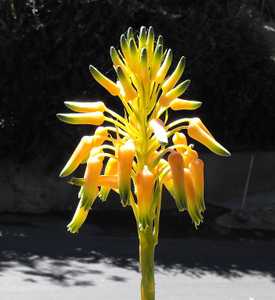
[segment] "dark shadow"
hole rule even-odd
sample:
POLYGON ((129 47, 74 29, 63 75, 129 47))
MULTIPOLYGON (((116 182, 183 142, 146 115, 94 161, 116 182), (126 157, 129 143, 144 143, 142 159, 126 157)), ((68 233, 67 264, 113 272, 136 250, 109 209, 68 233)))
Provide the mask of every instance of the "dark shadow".
MULTIPOLYGON (((127 278, 108 271, 104 271, 99 267, 99 263, 107 266, 119 267, 138 272, 138 243, 135 235, 134 226, 129 226, 127 236, 124 229, 121 236, 117 235, 120 229, 116 228, 116 235, 112 235, 112 230, 116 227, 115 218, 123 222, 123 218, 117 218, 113 212, 113 226, 109 227, 110 235, 108 231, 108 221, 104 222, 104 230, 100 227, 99 216, 95 217, 97 224, 86 223, 79 235, 71 235, 65 231, 65 219, 61 217, 38 217, 28 218, 28 226, 22 223, 18 225, 0 224, 0 276, 5 276, 5 272, 10 269, 14 269, 21 274, 26 282, 37 283, 42 279, 61 286, 93 286, 100 278, 125 283, 127 278), (92 275, 92 280, 82 280, 82 276, 92 275)), ((253 237, 235 236, 229 234, 224 236, 214 231, 206 233, 206 229, 202 226, 201 230, 191 232, 186 229, 184 222, 181 223, 175 214, 168 216, 164 214, 162 220, 163 235, 156 250, 156 268, 158 272, 185 273, 191 276, 200 277, 207 273, 214 273, 225 278, 240 277, 246 274, 256 274, 262 276, 271 276, 275 281, 275 264, 274 255, 275 241, 273 237, 261 239, 253 237), (171 233, 169 238, 167 233, 169 228, 171 233), (178 234, 182 227, 182 235, 178 234)), ((125 227, 128 227, 127 218, 125 218, 125 227)), ((110 220, 106 211, 105 216, 110 220)))

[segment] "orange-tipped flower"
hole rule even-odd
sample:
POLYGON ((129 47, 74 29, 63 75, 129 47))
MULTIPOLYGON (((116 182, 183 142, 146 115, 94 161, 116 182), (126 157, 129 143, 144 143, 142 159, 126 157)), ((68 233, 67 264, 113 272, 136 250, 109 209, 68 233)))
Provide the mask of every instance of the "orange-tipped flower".
POLYGON ((137 174, 136 179, 137 201, 138 206, 139 210, 139 219, 142 224, 144 227, 149 224, 150 220, 150 216, 152 203, 153 199, 154 184, 155 180, 153 173, 149 170, 147 166, 145 165, 143 169, 137 174))
POLYGON ((135 154, 135 147, 134 143, 130 140, 129 139, 126 143, 119 147, 118 152, 118 180, 119 192, 123 206, 125 206, 129 204, 129 200, 131 184, 131 175, 132 165, 135 154))
POLYGON ((168 157, 168 161, 169 165, 170 165, 174 191, 176 204, 179 211, 183 211, 186 207, 186 197, 184 185, 184 162, 181 154, 175 151, 174 151, 170 153, 168 157))
POLYGON ((198 141, 203 144, 213 152, 221 156, 230 156, 230 152, 226 149, 219 143, 218 143, 206 128, 202 122, 199 118, 194 118, 190 120, 189 125, 187 130, 190 137, 198 141))

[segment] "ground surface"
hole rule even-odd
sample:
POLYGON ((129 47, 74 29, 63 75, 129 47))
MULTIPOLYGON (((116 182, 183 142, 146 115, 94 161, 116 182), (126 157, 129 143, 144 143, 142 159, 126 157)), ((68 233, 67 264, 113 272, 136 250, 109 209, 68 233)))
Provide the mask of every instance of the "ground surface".
MULTIPOLYGON (((97 300, 116 299, 138 299, 139 277, 137 262, 138 246, 134 233, 134 227, 129 225, 127 220, 122 220, 117 224, 124 224, 124 228, 116 225, 111 227, 108 221, 100 221, 103 217, 95 215, 96 224, 86 224, 81 233, 75 237, 65 232, 67 217, 31 216, 1 216, 0 231, 0 300, 23 300, 27 299, 54 300, 93 299, 97 300)), ((191 234, 187 232, 181 235, 181 227, 175 227, 168 217, 163 219, 163 233, 156 254, 156 278, 157 300, 177 300, 181 299, 196 300, 274 300, 275 290, 275 240, 273 236, 260 232, 252 234, 231 234, 223 232, 210 234, 208 230, 195 231, 191 234), (171 236, 169 237, 167 227, 171 227, 171 236)), ((110 219, 108 212, 106 217, 110 219)))

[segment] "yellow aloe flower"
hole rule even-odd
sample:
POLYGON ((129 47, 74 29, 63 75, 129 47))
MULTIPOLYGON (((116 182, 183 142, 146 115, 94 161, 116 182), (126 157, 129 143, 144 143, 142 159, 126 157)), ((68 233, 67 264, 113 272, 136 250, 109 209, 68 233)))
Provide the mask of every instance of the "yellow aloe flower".
MULTIPOLYGON (((104 175, 106 176, 117 176, 118 171, 118 162, 116 158, 110 157, 112 158, 109 158, 106 164, 104 175)), ((113 188, 115 187, 107 187, 103 185, 100 190, 99 196, 101 200, 102 201, 106 201, 111 188, 115 189, 113 188)), ((116 189, 118 188, 118 181, 117 177, 116 178, 117 181, 116 186, 117 184, 116 189)))
POLYGON ((154 174, 149 170, 147 165, 145 165, 141 171, 136 175, 136 185, 137 201, 139 217, 141 223, 144 227, 148 224, 150 223, 150 214, 153 200, 153 196, 155 179, 154 174))
POLYGON ((129 204, 130 191, 131 187, 131 173, 132 165, 135 153, 135 147, 132 141, 128 140, 126 143, 119 147, 118 152, 118 182, 119 192, 121 199, 123 205, 125 206, 129 204))
POLYGON ((186 209, 186 195, 184 183, 184 161, 182 156, 179 152, 175 151, 174 151, 169 154, 168 158, 168 162, 170 166, 171 174, 173 183, 174 197, 179 211, 182 211, 186 209))
POLYGON ((90 102, 68 101, 64 105, 74 112, 56 115, 61 121, 71 124, 86 124, 98 127, 92 136, 84 136, 59 175, 67 176, 72 174, 80 164, 86 164, 86 170, 83 178, 70 178, 68 182, 80 188, 79 195, 80 200, 72 220, 68 226, 68 230, 73 233, 78 232, 87 217, 88 213, 97 197, 105 201, 111 189, 119 194, 123 206, 130 206, 134 214, 137 226, 140 245, 141 287, 141 300, 155 300, 154 277, 154 250, 158 242, 159 224, 163 186, 167 189, 174 199, 179 211, 187 211, 196 227, 202 222, 204 209, 204 165, 193 145, 188 144, 187 136, 203 144, 216 154, 226 156, 231 155, 222 145, 217 142, 199 118, 181 118, 172 122, 169 117, 169 111, 195 110, 201 106, 201 102, 181 99, 190 84, 190 79, 180 80, 185 68, 185 57, 180 59, 175 69, 171 71, 173 54, 171 49, 165 49, 162 35, 156 36, 152 27, 147 28, 142 26, 137 36, 131 27, 120 37, 120 49, 110 48, 110 54, 117 81, 110 80, 94 66, 89 67, 92 77, 123 106, 124 114, 120 115, 109 108, 107 104, 99 100, 90 102))
POLYGON ((203 144, 207 147, 212 151, 218 155, 225 156, 230 156, 230 154, 228 150, 223 147, 220 143, 218 143, 207 129, 199 118, 192 118, 194 119, 190 119, 188 129, 187 129, 189 136, 203 144))

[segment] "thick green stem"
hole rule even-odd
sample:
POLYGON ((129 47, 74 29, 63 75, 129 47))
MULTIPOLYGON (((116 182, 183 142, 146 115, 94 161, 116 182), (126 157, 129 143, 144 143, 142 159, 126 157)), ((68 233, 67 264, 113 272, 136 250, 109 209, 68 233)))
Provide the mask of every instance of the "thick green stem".
POLYGON ((141 277, 142 275, 141 282, 141 300, 155 300, 155 290, 154 267, 154 254, 155 246, 153 232, 152 228, 148 226, 147 228, 139 231, 139 244, 140 242, 139 249, 140 263, 141 277))

